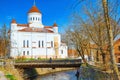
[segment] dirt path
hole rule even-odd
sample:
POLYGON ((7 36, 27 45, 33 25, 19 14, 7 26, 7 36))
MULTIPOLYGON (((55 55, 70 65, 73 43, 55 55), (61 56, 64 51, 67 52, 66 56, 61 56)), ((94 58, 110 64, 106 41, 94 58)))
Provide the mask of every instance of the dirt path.
POLYGON ((5 76, 3 72, 1 70, 0 72, 0 80, 8 80, 5 76))

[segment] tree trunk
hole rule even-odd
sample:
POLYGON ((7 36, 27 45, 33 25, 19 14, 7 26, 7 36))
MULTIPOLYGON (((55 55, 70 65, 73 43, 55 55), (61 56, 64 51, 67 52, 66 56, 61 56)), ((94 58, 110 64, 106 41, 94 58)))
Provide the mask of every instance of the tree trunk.
POLYGON ((113 44, 113 39, 112 28, 110 24, 109 16, 108 11, 108 6, 107 2, 108 4, 107 0, 102 0, 102 1, 104 12, 105 21, 107 29, 108 36, 109 46, 110 60, 111 60, 112 68, 114 72, 115 77, 114 75, 115 79, 116 80, 120 80, 119 73, 116 63, 115 59, 116 60, 115 58, 113 44))

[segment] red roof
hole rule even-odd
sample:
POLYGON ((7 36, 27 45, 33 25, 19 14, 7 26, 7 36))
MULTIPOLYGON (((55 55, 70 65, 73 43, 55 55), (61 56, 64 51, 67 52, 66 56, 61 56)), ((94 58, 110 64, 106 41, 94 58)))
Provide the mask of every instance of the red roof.
POLYGON ((37 12, 37 13, 41 13, 37 7, 36 6, 32 6, 32 7, 29 11, 28 13, 37 12))
POLYGON ((54 22, 53 27, 57 27, 57 24, 55 23, 54 22))
POLYGON ((17 26, 22 27, 29 27, 29 24, 17 24, 17 26))
POLYGON ((51 26, 44 26, 44 28, 54 28, 51 26))
POLYGON ((52 31, 47 29, 39 28, 25 28, 21 30, 19 30, 17 31, 24 32, 44 32, 51 33, 55 33, 52 31))
POLYGON ((114 45, 119 43, 120 42, 120 38, 118 39, 114 42, 114 45))
POLYGON ((16 23, 16 20, 14 19, 12 19, 11 23, 16 23))

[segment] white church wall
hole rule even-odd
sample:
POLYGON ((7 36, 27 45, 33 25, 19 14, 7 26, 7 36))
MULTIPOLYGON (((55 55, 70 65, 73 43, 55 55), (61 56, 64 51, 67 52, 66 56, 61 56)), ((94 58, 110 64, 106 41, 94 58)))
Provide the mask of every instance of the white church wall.
POLYGON ((28 16, 28 22, 31 23, 37 23, 42 24, 42 15, 39 13, 29 13, 28 16), (36 19, 37 17, 37 21, 36 19), (32 18, 32 19, 31 20, 31 18, 32 18), (33 18, 34 18, 34 19, 33 20, 33 18))
POLYGON ((68 53, 67 46, 63 45, 60 47, 60 54, 61 58, 67 58, 68 57, 68 53))
POLYGON ((18 30, 17 29, 17 24, 16 23, 12 23, 11 26, 11 32, 18 30))
POLYGON ((60 34, 49 33, 45 33, 31 32, 18 32, 13 34, 16 34, 10 38, 12 38, 12 42, 13 40, 15 44, 16 41, 17 53, 16 51, 15 53, 16 49, 13 49, 14 54, 16 54, 13 56, 30 56, 34 57, 43 56, 45 57, 47 55, 49 57, 54 56, 54 57, 56 56, 54 46, 54 37, 57 37, 58 38, 58 42, 57 40, 58 44, 59 56, 61 56, 61 58, 66 58, 67 54, 67 50, 63 47, 62 49, 64 52, 64 54, 61 54, 61 45, 60 47, 61 42, 61 38, 60 34), (52 47, 51 45, 51 40, 53 43, 52 47), (42 40, 43 42, 44 45, 42 47, 42 40), (39 48, 39 43, 38 43, 40 40, 40 46, 39 48), (24 44, 24 40, 25 42, 25 47, 24 44), (28 40, 28 44, 27 46, 27 42, 28 40), (47 50, 46 48, 47 45, 47 50))
MULTIPOLYGON (((55 54, 54 48, 54 34, 50 33, 45 34, 47 33, 37 33, 33 32, 35 33, 27 32, 18 32, 16 37, 13 38, 16 38, 18 43, 17 44, 18 49, 22 51, 19 51, 19 53, 17 55, 25 56, 26 55, 23 55, 23 52, 26 52, 24 54, 27 54, 27 51, 29 51, 29 55, 26 56, 28 56, 32 56, 39 55, 40 56, 41 55, 46 56, 46 53, 48 57, 50 55, 54 56, 55 54), (38 44, 39 40, 41 43, 39 44, 41 44, 40 48, 38 44), (44 43, 43 48, 42 45, 42 40, 44 43), (27 40, 29 44, 27 48, 27 40), (51 40, 53 43, 52 47, 51 45, 51 40), (23 43, 25 40, 25 46, 23 43), (47 45, 47 50, 46 48, 47 45), (46 41, 47 39, 47 43, 46 41), (49 46, 48 44, 49 42, 49 46)), ((55 35, 56 36, 58 36, 58 41, 60 41, 60 35, 55 35)))
MULTIPOLYGON (((14 21, 15 22, 11 23, 11 32, 10 36, 11 42, 11 49, 10 56, 13 57, 23 56, 28 57, 37 58, 41 57, 42 58, 47 58, 45 57, 49 58, 51 57, 55 58, 56 56, 60 57, 61 55, 63 59, 64 58, 67 56, 66 52, 67 54, 67 49, 63 46, 62 48, 61 45, 61 36, 62 35, 58 34, 58 27, 54 27, 54 30, 53 28, 51 29, 52 28, 48 29, 54 31, 54 33, 44 32, 29 32, 17 31, 25 28, 27 27, 23 25, 18 26, 20 25, 17 26, 16 22, 14 21), (61 54, 61 49, 63 50, 65 54, 61 54), (57 45, 57 49, 55 49, 55 45, 57 45)), ((28 21, 29 27, 26 28, 30 28, 30 27, 34 29, 35 28, 43 28, 44 30, 44 25, 42 25, 42 14, 39 12, 32 12, 28 13, 28 21)))

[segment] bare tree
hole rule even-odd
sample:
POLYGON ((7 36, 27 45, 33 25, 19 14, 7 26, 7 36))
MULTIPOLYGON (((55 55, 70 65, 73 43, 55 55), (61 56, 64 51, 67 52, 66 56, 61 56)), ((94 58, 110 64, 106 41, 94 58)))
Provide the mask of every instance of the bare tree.
POLYGON ((88 49, 89 45, 89 37, 87 37, 84 35, 84 31, 81 29, 79 29, 81 28, 75 25, 74 26, 70 26, 70 27, 66 32, 66 40, 68 40, 68 44, 70 44, 74 45, 74 47, 78 53, 81 57, 83 61, 87 64, 87 62, 85 58, 85 55, 89 56, 89 47, 88 49))
POLYGON ((119 72, 117 67, 116 63, 115 59, 116 60, 115 58, 113 44, 113 39, 112 28, 110 24, 110 20, 108 10, 108 4, 107 0, 102 0, 103 7, 104 11, 104 16, 107 29, 108 38, 109 44, 109 51, 111 60, 110 58, 112 66, 112 68, 116 77, 115 76, 115 80, 120 80, 119 72))
MULTIPOLYGON (((100 4, 99 2, 100 9, 99 10, 97 5, 97 10, 92 7, 90 7, 86 9, 85 10, 86 14, 88 19, 83 19, 83 17, 81 17, 77 20, 80 20, 80 23, 83 28, 84 26, 87 35, 85 36, 89 36, 91 39, 91 41, 89 41, 95 43, 98 47, 99 51, 100 50, 103 60, 103 64, 105 61, 105 52, 108 51, 109 51, 110 57, 110 61, 112 65, 112 69, 117 77, 117 79, 115 80, 119 80, 120 78, 119 79, 119 74, 116 64, 115 60, 116 60, 114 55, 113 44, 113 39, 115 39, 115 38, 119 33, 120 35, 119 24, 119 17, 115 17, 117 16, 116 12, 118 7, 117 6, 119 5, 114 6, 116 7, 114 9, 112 5, 112 8, 110 3, 109 3, 109 7, 108 5, 108 2, 105 0, 101 0, 100 4), (106 51, 105 49, 104 51, 106 45, 107 47, 106 51), (109 8, 109 12, 108 10, 108 6, 109 8)), ((116 2, 114 1, 114 2, 112 1, 111 2, 114 3, 116 2)), ((117 0, 116 3, 117 1, 118 2, 117 0)))
POLYGON ((8 54, 9 48, 9 40, 7 32, 7 28, 5 24, 4 24, 2 28, 1 28, 0 41, 0 57, 4 57, 8 54))

